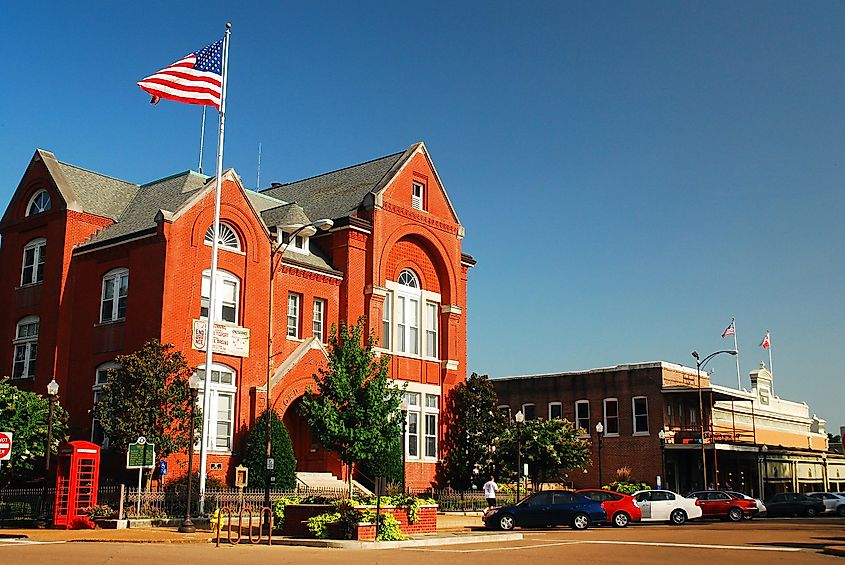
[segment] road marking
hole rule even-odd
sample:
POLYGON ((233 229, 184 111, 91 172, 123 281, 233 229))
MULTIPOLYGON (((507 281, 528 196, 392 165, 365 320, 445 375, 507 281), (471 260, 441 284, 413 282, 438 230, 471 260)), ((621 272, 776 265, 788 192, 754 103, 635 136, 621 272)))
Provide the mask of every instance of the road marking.
POLYGON ((57 544, 63 544, 67 542, 65 540, 57 541, 40 541, 25 539, 9 538, 11 539, 6 539, 0 540, 0 547, 7 546, 34 545, 57 544))
POLYGON ((509 547, 495 548, 467 549, 437 549, 421 547, 416 548, 412 547, 401 549, 408 551, 425 551, 432 552, 455 553, 469 553, 480 552, 503 551, 510 551, 517 550, 560 546, 582 543, 578 541, 563 541, 565 542, 560 542, 509 547))
POLYGON ((733 550, 773 551, 780 552, 794 552, 801 551, 801 548, 782 547, 778 546, 774 547, 743 546, 733 545, 701 544, 674 543, 668 542, 651 542, 629 541, 595 540, 578 541, 575 543, 592 544, 631 545, 687 548, 733 550))

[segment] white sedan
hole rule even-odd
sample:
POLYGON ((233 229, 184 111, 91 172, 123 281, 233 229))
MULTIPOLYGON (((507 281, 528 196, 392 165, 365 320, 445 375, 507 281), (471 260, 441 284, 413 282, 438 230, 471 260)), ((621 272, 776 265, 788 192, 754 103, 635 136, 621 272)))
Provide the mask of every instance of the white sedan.
POLYGON ((668 490, 645 490, 634 492, 633 496, 636 504, 642 512, 642 521, 667 521, 674 525, 682 525, 689 519, 701 518, 702 514, 700 503, 697 499, 686 498, 668 490))
POLYGON ((845 516, 845 497, 840 493, 812 492, 807 495, 822 501, 825 505, 825 513, 834 513, 840 516, 845 516))

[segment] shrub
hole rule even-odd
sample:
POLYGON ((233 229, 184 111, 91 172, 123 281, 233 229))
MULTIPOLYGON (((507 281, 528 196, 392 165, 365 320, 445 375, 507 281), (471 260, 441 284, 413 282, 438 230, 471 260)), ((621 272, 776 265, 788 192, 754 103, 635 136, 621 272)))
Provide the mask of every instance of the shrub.
POLYGON ((112 518, 117 517, 117 511, 109 506, 107 505, 94 505, 82 509, 82 513, 87 515, 92 518, 112 518))
POLYGON ((312 517, 307 520, 307 526, 310 532, 318 539, 324 539, 328 538, 328 524, 332 523, 339 522, 341 515, 337 512, 331 512, 312 517))
POLYGON ((263 413, 251 427, 245 444, 242 464, 249 469, 249 488, 266 488, 266 441, 267 417, 271 418, 271 456, 274 460, 274 469, 270 472, 275 481, 271 480, 270 484, 274 489, 291 490, 296 489, 296 461, 289 434, 282 421, 274 410, 270 410, 263 413))

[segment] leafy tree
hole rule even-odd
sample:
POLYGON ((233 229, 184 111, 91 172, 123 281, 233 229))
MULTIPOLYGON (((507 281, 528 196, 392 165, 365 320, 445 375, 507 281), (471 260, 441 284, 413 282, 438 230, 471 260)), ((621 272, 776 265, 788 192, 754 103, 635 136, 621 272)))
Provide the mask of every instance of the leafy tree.
POLYGON ((494 464, 495 453, 490 450, 496 448, 499 436, 505 428, 505 420, 497 408, 497 395, 487 376, 474 373, 463 383, 459 383, 450 393, 447 399, 447 414, 446 431, 444 448, 446 453, 441 471, 442 477, 448 485, 459 490, 466 490, 476 481, 484 482, 497 471, 494 464))
MULTIPOLYGON (((142 436, 155 445, 156 456, 160 459, 184 450, 194 443, 198 426, 201 421, 199 406, 195 415, 195 426, 190 425, 191 397, 188 381, 192 371, 181 352, 174 350, 173 344, 163 344, 155 339, 144 344, 138 352, 117 357, 118 368, 109 370, 104 388, 107 392, 95 406, 94 412, 109 439, 110 448, 124 452, 129 444, 142 436)), ((148 480, 153 472, 151 468, 148 472, 148 480)))
POLYGON ((375 339, 373 335, 365 336, 364 328, 365 318, 361 317, 356 325, 348 326, 342 321, 339 328, 332 327, 328 343, 329 355, 327 368, 321 368, 314 378, 316 389, 308 387, 302 401, 301 410, 318 442, 327 449, 334 452, 348 468, 350 496, 352 485, 351 481, 354 464, 367 460, 373 461, 389 451, 390 442, 401 434, 401 417, 399 409, 401 390, 387 379, 389 356, 377 357, 374 350, 375 339))
MULTIPOLYGON (((522 463, 528 463, 529 475, 536 491, 544 482, 553 482, 565 480, 566 471, 582 468, 590 462, 590 449, 588 441, 580 437, 578 430, 572 423, 564 419, 535 419, 526 421, 520 426, 519 439, 522 463)), ((516 478, 517 444, 517 429, 513 424, 500 437, 500 448, 497 453, 501 465, 508 476, 516 478)))
POLYGON ((296 461, 289 434, 283 422, 274 410, 267 410, 259 417, 251 428, 245 445, 243 463, 249 470, 249 488, 264 488, 266 484, 266 434, 268 418, 270 418, 271 432, 271 456, 274 460, 274 468, 271 472, 276 480, 270 482, 271 487, 293 491, 296 487, 296 461))
POLYGON ((361 470, 370 478, 383 477, 390 483, 397 485, 401 485, 403 481, 404 477, 402 454, 403 444, 401 434, 389 439, 386 453, 378 453, 372 458, 363 460, 360 465, 361 470))
MULTIPOLYGON (((0 462, 0 485, 8 484, 12 478, 20 480, 42 476, 47 444, 49 405, 48 399, 35 393, 24 391, 11 384, 8 378, 4 377, 0 381, 0 431, 13 432, 11 460, 0 462)), ((56 402, 54 406, 54 414, 51 453, 56 453, 58 445, 68 437, 67 412, 56 402)))

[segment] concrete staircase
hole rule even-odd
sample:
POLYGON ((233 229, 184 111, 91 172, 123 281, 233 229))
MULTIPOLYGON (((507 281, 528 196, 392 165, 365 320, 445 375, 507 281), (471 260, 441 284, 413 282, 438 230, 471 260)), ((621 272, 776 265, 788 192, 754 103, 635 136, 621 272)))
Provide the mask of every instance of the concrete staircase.
MULTIPOLYGON (((348 488, 347 482, 341 480, 329 472, 311 472, 297 471, 296 475, 299 487, 305 487, 315 489, 346 491, 348 488)), ((362 494, 368 496, 372 496, 372 492, 364 487, 357 481, 353 480, 353 494, 362 494)))

